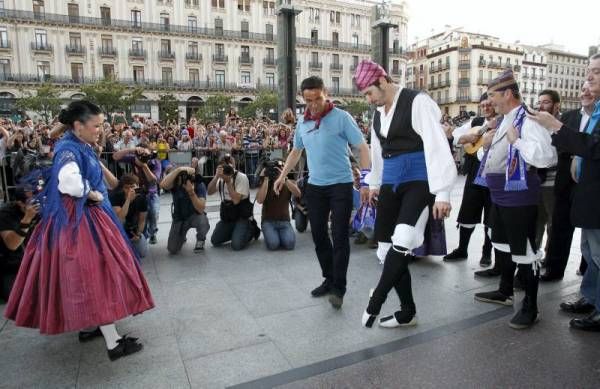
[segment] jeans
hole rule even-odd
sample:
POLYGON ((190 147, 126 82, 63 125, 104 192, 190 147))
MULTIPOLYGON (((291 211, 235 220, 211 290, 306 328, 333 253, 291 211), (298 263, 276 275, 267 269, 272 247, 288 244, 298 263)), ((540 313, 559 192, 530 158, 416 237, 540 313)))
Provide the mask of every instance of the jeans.
POLYGON ((586 301, 587 302, 594 305, 597 311, 600 311, 600 229, 582 229, 581 236, 581 251, 587 263, 587 269, 584 274, 581 286, 581 292, 586 301))
POLYGON ((136 251, 140 258, 142 258, 146 257, 148 250, 148 241, 147 237, 143 234, 141 234, 140 238, 136 241, 130 240, 132 245, 136 251))
POLYGON ((261 226, 266 246, 268 250, 275 250, 280 249, 289 250, 293 250, 295 246, 296 236, 291 224, 289 221, 263 221, 261 226))
POLYGON ((189 229, 194 228, 196 229, 196 241, 204 241, 209 230, 210 226, 206 214, 199 214, 195 213, 185 220, 173 221, 171 227, 169 234, 167 247, 169 254, 175 254, 179 252, 185 242, 186 236, 189 229))
POLYGON ((219 221, 216 226, 211 237, 211 242, 213 246, 219 246, 231 240, 231 246, 234 251, 238 251, 244 249, 248 244, 252 238, 252 231, 249 220, 239 220, 235 222, 229 222, 219 221))
POLYGON ((245 172, 249 179, 249 183, 250 187, 254 187, 257 185, 256 174, 257 165, 259 158, 259 154, 251 154, 246 151, 245 166, 245 172))
POLYGON ((146 222, 145 231, 145 235, 148 237, 155 235, 158 230, 157 226, 159 217, 160 207, 160 199, 157 193, 150 193, 147 195, 148 207, 147 218, 146 222))
POLYGON ((316 254, 326 283, 330 285, 334 293, 344 295, 346 291, 346 278, 350 252, 348 224, 352 210, 353 200, 353 188, 352 183, 346 183, 322 186, 308 184, 306 190, 306 200, 309 211, 308 216, 311 227, 311 232, 315 247, 316 254), (332 241, 329 234, 328 225, 330 214, 332 223, 331 228, 332 241))

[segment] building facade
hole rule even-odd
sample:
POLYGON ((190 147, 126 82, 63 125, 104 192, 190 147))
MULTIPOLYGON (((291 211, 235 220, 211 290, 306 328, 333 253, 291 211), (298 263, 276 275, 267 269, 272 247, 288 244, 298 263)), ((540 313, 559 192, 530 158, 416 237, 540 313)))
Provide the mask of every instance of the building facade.
MULTIPOLYGON (((51 81, 61 87, 63 99, 81 98, 78 86, 111 77, 131 85, 143 85, 145 99, 135 107, 141 114, 158 118, 157 100, 161 94, 173 93, 180 102, 180 113, 188 112, 214 93, 226 93, 240 104, 252 101, 259 89, 277 90, 277 1, 270 0, 0 0, 0 97, 18 98, 21 90, 30 91, 41 81, 51 81)), ((333 98, 340 103, 359 96, 352 83, 353 70, 360 60, 371 56, 371 27, 374 7, 380 2, 372 0, 301 0, 292 2, 303 10, 297 17, 297 67, 298 81, 313 74, 322 76, 333 98)), ((405 56, 407 19, 405 5, 392 4, 389 19, 400 27, 391 32, 390 67, 392 74, 399 77, 404 73, 407 61, 405 56)))
POLYGON ((548 66, 547 62, 548 58, 548 53, 545 49, 535 46, 524 46, 525 51, 522 63, 523 65, 519 84, 519 88, 525 103, 532 107, 537 106, 538 96, 540 92, 547 88, 548 82, 548 66))
POLYGON ((561 111, 576 109, 581 107, 579 95, 582 86, 585 81, 586 74, 589 61, 587 56, 568 52, 561 46, 550 45, 540 46, 547 50, 548 66, 547 79, 547 87, 558 91, 561 98, 561 111))

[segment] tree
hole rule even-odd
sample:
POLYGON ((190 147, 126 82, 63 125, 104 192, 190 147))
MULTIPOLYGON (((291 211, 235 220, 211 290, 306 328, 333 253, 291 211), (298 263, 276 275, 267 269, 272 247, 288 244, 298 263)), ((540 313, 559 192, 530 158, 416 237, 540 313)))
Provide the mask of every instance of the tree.
POLYGON ((196 116, 201 122, 206 123, 219 121, 223 121, 226 114, 229 110, 231 106, 232 102, 230 97, 222 94, 216 94, 207 98, 204 104, 200 107, 196 113, 196 116))
POLYGON ((365 102, 361 100, 352 100, 346 105, 345 110, 348 112, 354 117, 362 117, 362 116, 365 112, 369 111, 369 105, 365 102))
POLYGON ((47 124, 53 116, 58 113, 61 108, 61 100, 59 97, 58 91, 54 86, 54 85, 48 82, 43 84, 36 89, 36 94, 34 95, 28 92, 22 92, 25 96, 17 101, 17 105, 20 109, 38 112, 41 114, 47 124))
POLYGON ((103 112, 109 116, 113 113, 118 112, 125 112, 141 98, 143 91, 143 87, 139 86, 129 91, 126 85, 115 80, 109 79, 105 79, 90 85, 82 86, 81 91, 86 95, 86 99, 96 104, 101 108, 103 112))
POLYGON ((252 118, 256 117, 257 111, 261 112, 263 116, 267 116, 272 111, 270 110, 277 111, 278 101, 277 96, 274 92, 265 90, 260 90, 257 95, 254 101, 248 104, 241 110, 240 115, 245 118, 252 118))
POLYGON ((178 121, 179 117, 178 102, 174 95, 170 94, 159 95, 159 100, 158 104, 159 108, 159 116, 161 120, 165 123, 172 121, 178 121))

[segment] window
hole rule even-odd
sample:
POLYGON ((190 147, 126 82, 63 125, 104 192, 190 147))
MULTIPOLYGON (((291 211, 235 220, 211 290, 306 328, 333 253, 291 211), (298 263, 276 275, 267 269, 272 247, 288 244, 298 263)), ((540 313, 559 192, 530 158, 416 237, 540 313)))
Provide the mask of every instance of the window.
POLYGON ((212 6, 213 8, 217 8, 224 9, 225 7, 225 0, 212 0, 212 6))
POLYGON ((318 43, 318 30, 314 29, 312 30, 311 31, 311 44, 313 45, 317 45, 318 43))
POLYGON ((359 58, 358 56, 354 56, 352 57, 353 59, 353 65, 355 69, 358 66, 359 58))
POLYGON ((68 12, 69 22, 72 23, 78 23, 79 21, 79 5, 77 4, 68 4, 68 12))
POLYGON ((216 70, 215 73, 215 78, 216 86, 219 87, 224 88, 225 84, 225 71, 223 70, 216 70))
POLYGON ((339 83, 340 81, 339 77, 333 77, 332 80, 332 91, 335 93, 339 93, 340 87, 339 83))
POLYGON ((393 51, 394 53, 398 53, 400 52, 399 41, 398 39, 394 39, 393 42, 393 51))
POLYGON ((215 44, 215 53, 217 57, 224 57, 224 44, 215 44))
POLYGON ((216 18, 215 21, 215 34, 218 35, 222 36, 223 34, 223 20, 220 18, 216 18))
POLYGON ((319 9, 313 8, 309 8, 309 21, 314 23, 318 23, 320 20, 320 13, 319 9))
POLYGON ((311 55, 311 61, 313 64, 317 64, 319 61, 318 52, 312 52, 311 55))
POLYGON ((199 70, 197 69, 189 69, 189 81, 195 84, 199 83, 200 79, 199 70))
POLYGON ((250 12, 250 0, 238 0, 238 10, 242 12, 250 12))
POLYGON ((273 24, 266 24, 265 27, 266 35, 266 39, 271 41, 274 40, 273 24))
POLYGON ((161 27, 163 31, 169 31, 170 20, 169 15, 170 14, 165 13, 161 13, 160 16, 160 21, 161 27))
POLYGON ((263 1, 263 12, 265 16, 270 16, 275 15, 275 2, 273 1, 263 1))
POLYGON ((0 59, 0 80, 6 80, 10 78, 11 71, 10 70, 10 61, 7 59, 0 59))
POLYGON ((142 53, 143 49, 143 42, 141 38, 136 38, 132 39, 132 51, 136 53, 142 53))
POLYGON ((241 59, 243 63, 249 63, 250 61, 250 50, 249 46, 241 46, 241 59))
POLYGON ((357 14, 351 14, 351 26, 354 27, 360 27, 360 24, 361 16, 357 14))
POLYGON ((100 7, 100 11, 102 23, 104 25, 110 25, 111 23, 111 11, 109 7, 100 7))
POLYGON ((132 26, 135 27, 141 27, 142 20, 141 11, 139 10, 132 10, 131 13, 131 18, 132 26))
POLYGON ((266 73, 267 83, 270 88, 275 88, 275 77, 274 73, 266 73))
POLYGON ((171 84, 173 80, 172 72, 172 68, 168 67, 164 67, 163 69, 162 67, 162 80, 163 84, 171 84))
POLYGON ((74 82, 82 82, 83 78, 83 64, 81 63, 72 63, 71 66, 71 76, 74 82))
POLYGON ((249 22, 247 21, 242 21, 241 24, 241 34, 242 38, 249 38, 249 22))
POLYGON ((171 52, 171 41, 168 39, 162 39, 161 42, 161 54, 165 55, 169 55, 171 52))
POLYGON ((41 61, 37 63, 37 68, 38 78, 41 80, 47 80, 50 76, 50 63, 47 61, 41 61))
POLYGON ((103 77, 106 79, 113 79, 114 77, 114 65, 112 64, 103 64, 102 68, 103 70, 103 77))
POLYGON ((42 0, 33 0, 33 9, 34 17, 37 18, 43 17, 43 15, 45 12, 44 1, 42 0))
POLYGON ((101 48, 102 52, 107 53, 109 53, 113 48, 113 43, 112 36, 102 36, 101 39, 101 48))
POLYGON ((338 47, 339 43, 339 33, 337 32, 333 32, 332 35, 332 42, 334 47, 338 47))
POLYGON ((82 45, 81 38, 81 34, 79 33, 69 33, 69 35, 70 47, 75 48, 80 48, 82 45))
POLYGON ((134 66, 133 69, 133 76, 134 82, 143 82, 144 80, 144 67, 142 66, 134 66))
POLYGON ((37 49, 44 49, 48 47, 47 38, 47 34, 46 30, 35 30, 35 45, 37 49))
POLYGON ((197 17, 195 16, 188 16, 188 31, 193 33, 197 32, 197 17))
POLYGON ((267 60, 271 63, 275 62, 274 61, 275 56, 274 53, 274 48, 267 48, 267 60))
POLYGON ((352 39, 353 46, 356 48, 358 48, 359 44, 359 38, 358 34, 353 34, 352 39))
POLYGON ((250 72, 248 71, 242 71, 241 74, 241 83, 247 85, 251 83, 250 72))
POLYGON ((330 11, 330 21, 331 23, 340 24, 341 20, 341 13, 338 11, 330 11))
POLYGON ((332 61, 334 66, 339 67, 339 54, 333 54, 332 57, 332 61))
POLYGON ((198 43, 196 42, 189 42, 188 45, 188 56, 190 56, 193 58, 197 58, 198 56, 198 43))
POLYGON ((5 27, 0 27, 0 47, 5 48, 7 48, 9 44, 8 43, 8 39, 7 28, 5 27))

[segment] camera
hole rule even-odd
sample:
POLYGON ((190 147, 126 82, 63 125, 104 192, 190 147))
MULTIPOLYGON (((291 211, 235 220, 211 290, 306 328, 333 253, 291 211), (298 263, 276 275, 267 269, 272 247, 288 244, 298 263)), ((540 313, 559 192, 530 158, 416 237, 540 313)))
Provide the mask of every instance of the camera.
POLYGON ((283 164, 281 161, 277 160, 269 160, 264 163, 265 174, 271 181, 275 181, 279 176, 280 174, 280 170, 278 170, 283 168, 283 164))
POLYGON ((230 165, 224 164, 223 167, 223 174, 227 176, 232 176, 234 173, 234 169, 230 165))
POLYGON ((136 153, 136 158, 141 162, 146 164, 147 163, 151 160, 157 158, 157 151, 155 150, 153 150, 149 153, 151 154, 143 153, 136 153))

